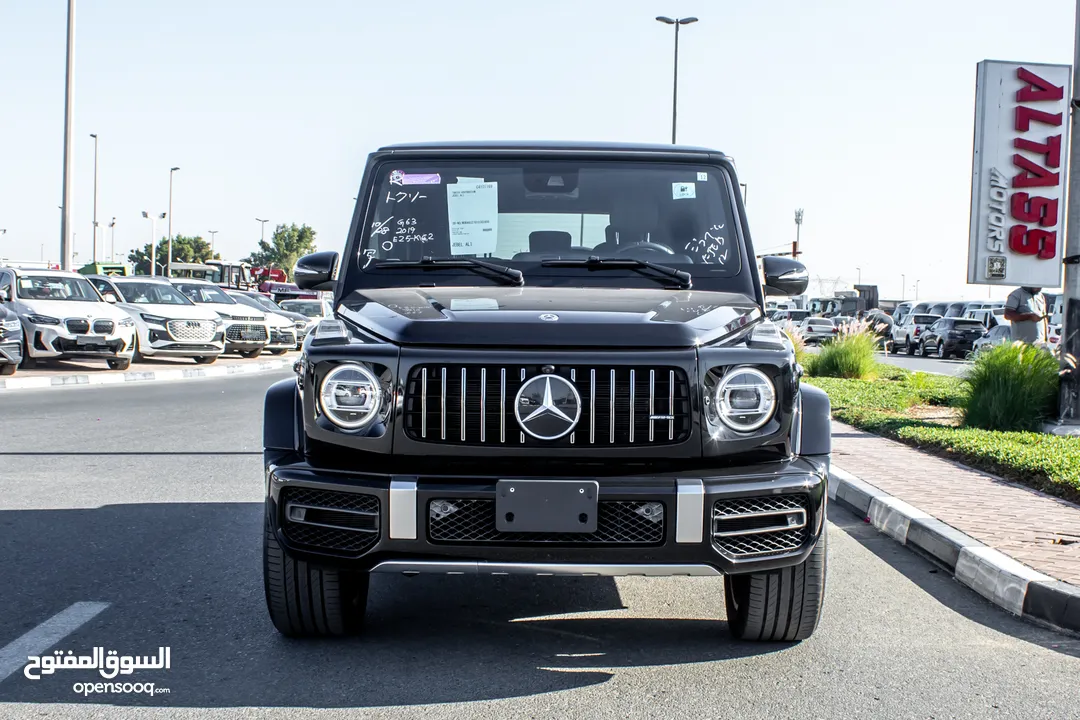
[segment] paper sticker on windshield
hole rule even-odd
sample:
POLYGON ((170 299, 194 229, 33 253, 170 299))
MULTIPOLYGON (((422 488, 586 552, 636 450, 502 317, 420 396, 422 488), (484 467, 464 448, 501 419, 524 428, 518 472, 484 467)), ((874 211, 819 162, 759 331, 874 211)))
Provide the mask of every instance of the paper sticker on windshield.
POLYGON ((707 182, 708 178, 707 172, 697 172, 697 181, 702 182, 707 182))
POLYGON ((450 309, 453 311, 458 311, 499 310, 498 300, 492 298, 451 298, 450 303, 450 309))
POLYGON ((695 183, 672 183, 672 195, 673 199, 692 199, 696 197, 696 188, 695 183))
POLYGON ((450 249, 452 255, 481 255, 495 253, 498 233, 498 182, 464 183, 459 182, 447 186, 447 208, 450 236, 450 249))
POLYGON ((441 176, 437 173, 416 173, 412 174, 406 173, 400 170, 393 170, 389 176, 389 183, 392 185, 436 185, 441 184, 441 176))

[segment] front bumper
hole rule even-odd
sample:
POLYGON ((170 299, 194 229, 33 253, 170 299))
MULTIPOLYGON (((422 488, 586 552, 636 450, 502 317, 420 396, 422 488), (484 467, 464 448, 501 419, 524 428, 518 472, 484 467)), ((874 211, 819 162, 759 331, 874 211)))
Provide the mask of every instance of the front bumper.
POLYGON ((167 328, 155 325, 148 325, 144 330, 140 328, 139 350, 142 355, 149 357, 196 357, 221 355, 224 351, 224 330, 218 330, 211 338, 204 340, 197 340, 179 339, 169 332, 167 328))
POLYGON ((10 342, 3 339, 0 343, 0 364, 12 364, 19 365, 22 361, 22 346, 20 342, 10 342))
POLYGON ((267 513, 270 526, 289 555, 315 563, 362 571, 385 572, 589 574, 712 575, 770 570, 801 563, 820 539, 825 519, 827 463, 804 458, 713 471, 711 477, 635 476, 598 478, 598 524, 593 533, 503 533, 495 528, 495 477, 399 476, 321 470, 293 457, 286 462, 267 459, 267 513))
POLYGON ((31 358, 72 358, 79 357, 132 358, 134 347, 135 327, 116 327, 114 332, 106 335, 80 334, 69 332, 64 325, 23 325, 31 358), (91 336, 96 341, 92 344, 86 344, 91 336))
POLYGON ((270 328, 269 342, 264 346, 268 350, 286 349, 292 350, 297 348, 297 337, 295 327, 270 328))

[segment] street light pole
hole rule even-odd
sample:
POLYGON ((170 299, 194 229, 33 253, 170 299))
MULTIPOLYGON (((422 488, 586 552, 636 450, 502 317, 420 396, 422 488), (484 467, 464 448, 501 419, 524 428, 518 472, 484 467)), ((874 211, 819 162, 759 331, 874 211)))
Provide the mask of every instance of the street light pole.
POLYGON ((906 287, 906 276, 902 274, 902 288, 901 299, 902 303, 905 299, 906 287))
POLYGON ((170 170, 169 191, 168 224, 169 235, 167 245, 167 256, 165 260, 165 277, 171 277, 172 248, 173 236, 172 226, 173 214, 173 173, 181 168, 173 166, 170 170))
POLYGON ((110 261, 116 263, 115 248, 115 233, 116 219, 117 218, 113 217, 109 227, 111 231, 111 238, 110 261))
POLYGON ((63 167, 63 177, 60 264, 61 270, 72 270, 73 236, 70 223, 70 210, 72 202, 72 146, 74 85, 75 0, 68 0, 67 45, 65 94, 65 105, 63 167))
POLYGON ((1059 398, 1059 419, 1062 424, 1077 424, 1080 420, 1080 371, 1077 367, 1077 359, 1080 355, 1080 265, 1076 264, 1080 251, 1080 148, 1076 147, 1080 139, 1080 116, 1077 103, 1080 98, 1080 75, 1077 71, 1080 66, 1080 0, 1076 3, 1072 100, 1070 131, 1070 149, 1066 222, 1066 239, 1063 292, 1063 310, 1061 344, 1061 374, 1059 398))
POLYGON ((915 300, 917 303, 919 296, 919 283, 921 282, 918 278, 915 283, 915 300))
MULTIPOLYGON (((143 217, 151 219, 151 237, 149 258, 150 262, 150 276, 156 276, 156 262, 157 258, 156 253, 156 220, 159 216, 157 215, 152 215, 146 211, 142 212, 143 217)), ((166 213, 160 213, 160 217, 164 220, 166 213)))
POLYGON ((698 18, 692 17, 673 19, 665 16, 659 16, 654 19, 660 22, 669 25, 674 25, 675 30, 674 47, 673 101, 672 116, 672 145, 676 144, 677 106, 678 82, 678 48, 679 32, 680 26, 694 23, 698 21, 698 18))
POLYGON ((98 203, 98 183, 99 177, 98 166, 98 135, 94 133, 89 134, 94 140, 94 171, 93 194, 93 223, 92 258, 91 262, 96 264, 98 256, 97 248, 98 232, 98 223, 97 219, 98 203))
POLYGON ((266 219, 262 219, 256 218, 257 221, 261 223, 261 241, 265 243, 265 224, 269 221, 266 219))
POLYGON ((211 259, 214 254, 214 247, 215 243, 216 235, 219 231, 213 230, 208 231, 211 236, 211 259))
POLYGON ((793 245, 792 254, 793 259, 797 259, 799 252, 800 233, 804 215, 804 210, 801 208, 795 210, 795 220, 797 231, 796 239, 793 245))
POLYGON ((861 268, 857 267, 858 279, 856 284, 861 285, 861 268))

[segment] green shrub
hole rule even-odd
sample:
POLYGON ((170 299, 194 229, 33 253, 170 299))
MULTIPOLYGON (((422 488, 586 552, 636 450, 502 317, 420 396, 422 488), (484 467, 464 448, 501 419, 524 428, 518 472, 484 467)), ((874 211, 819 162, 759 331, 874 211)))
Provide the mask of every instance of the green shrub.
POLYGON ((875 376, 878 364, 874 358, 878 343, 877 337, 866 327, 860 327, 855 323, 851 323, 842 328, 837 338, 824 344, 812 363, 810 374, 820 377, 829 377, 855 379, 867 379, 875 376))
POLYGON ((1021 431, 1037 431, 1055 412, 1059 386, 1059 364, 1056 358, 1048 351, 1018 342, 1000 345, 978 354, 971 368, 963 378, 968 391, 963 406, 965 425, 986 430, 1021 431))
POLYGON ((782 331, 787 335, 794 348, 796 362, 806 368, 811 361, 811 358, 806 351, 806 344, 805 339, 800 331, 798 326, 789 321, 781 326, 782 331))

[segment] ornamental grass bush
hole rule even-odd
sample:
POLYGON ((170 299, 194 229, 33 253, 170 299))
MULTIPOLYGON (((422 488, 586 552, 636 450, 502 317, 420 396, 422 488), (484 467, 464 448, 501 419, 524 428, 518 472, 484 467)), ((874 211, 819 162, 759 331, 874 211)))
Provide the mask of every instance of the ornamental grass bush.
POLYGON ((1050 351, 1017 342, 997 346, 978 354, 971 368, 963 378, 968 390, 962 406, 965 426, 989 430, 1014 431, 1037 431, 1055 412, 1059 386, 1059 362, 1050 351))
POLYGON ((807 346, 804 338, 798 326, 790 321, 786 321, 781 327, 781 329, 792 343, 797 363, 805 368, 807 365, 809 357, 806 350, 807 346))
POLYGON ((874 356, 880 342, 867 321, 852 321, 840 327, 836 338, 825 343, 818 354, 813 357, 808 367, 809 374, 819 377, 828 377, 852 379, 870 379, 876 375, 877 364, 874 356))

